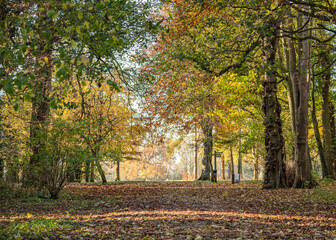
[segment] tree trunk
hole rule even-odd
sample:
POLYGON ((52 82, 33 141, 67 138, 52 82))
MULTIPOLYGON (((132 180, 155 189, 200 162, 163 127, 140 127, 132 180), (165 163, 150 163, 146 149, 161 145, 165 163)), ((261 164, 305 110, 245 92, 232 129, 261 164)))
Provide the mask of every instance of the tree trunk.
POLYGON ((329 97, 331 77, 331 69, 327 67, 330 63, 330 58, 329 60, 326 52, 321 52, 321 58, 322 68, 325 72, 322 77, 322 115, 323 131, 324 149, 324 153, 325 161, 327 169, 327 173, 324 177, 330 178, 334 179, 333 164, 332 144, 331 127, 330 104, 329 97))
POLYGON ((231 179, 233 185, 234 183, 234 162, 233 155, 232 146, 230 146, 230 151, 231 165, 231 169, 230 174, 231 172, 231 179))
POLYGON ((314 78, 312 78, 312 106, 311 115, 314 131, 314 133, 317 144, 320 160, 321 164, 322 172, 323 179, 324 178, 328 176, 327 168, 324 156, 324 151, 322 143, 316 115, 315 93, 315 85, 314 78))
POLYGON ((255 159, 254 166, 254 180, 259 180, 259 156, 256 152, 255 147, 253 147, 252 152, 253 150, 253 155, 255 159))
MULTIPOLYGON (((233 173, 232 168, 232 162, 234 161, 230 160, 232 161, 228 160, 228 175, 227 179, 229 179, 230 180, 232 176, 233 173)), ((231 157, 230 158, 231 160, 231 157)))
MULTIPOLYGON (((238 158, 238 174, 240 174, 240 179, 244 178, 243 177, 242 172, 242 161, 241 146, 241 137, 239 137, 239 143, 238 158)), ((240 130, 240 135, 241 133, 241 128, 240 130)))
POLYGON ((266 66, 268 66, 268 70, 264 73, 263 84, 264 91, 263 106, 262 105, 265 116, 264 124, 265 128, 265 145, 267 154, 265 158, 265 170, 263 188, 266 189, 272 189, 286 187, 285 165, 283 159, 283 152, 284 140, 282 134, 282 128, 280 114, 282 110, 277 98, 277 80, 275 74, 275 57, 277 50, 277 28, 275 19, 268 22, 268 28, 272 34, 268 34, 263 37, 263 59, 266 66))
POLYGON ((52 69, 51 60, 51 50, 44 50, 44 45, 41 45, 39 51, 36 67, 37 69, 36 78, 33 83, 34 95, 35 95, 32 99, 32 108, 30 124, 30 145, 32 152, 29 162, 29 166, 28 175, 24 176, 24 182, 29 185, 40 185, 43 181, 41 172, 43 165, 43 153, 45 146, 44 142, 45 140, 45 135, 47 132, 49 118, 50 108, 50 102, 49 95, 51 91, 51 73, 52 69), (48 62, 45 60, 48 59, 48 62))
MULTIPOLYGON (((292 40, 290 40, 291 44, 289 48, 291 60, 291 74, 290 74, 294 92, 295 120, 295 128, 296 132, 295 145, 295 171, 296 169, 294 185, 295 188, 303 188, 307 187, 310 188, 314 185, 311 172, 306 170, 309 166, 308 131, 308 110, 310 75, 310 51, 311 49, 310 40, 298 40, 298 61, 299 63, 297 72, 292 70, 292 69, 296 69, 296 61, 293 61, 296 57, 292 40)), ((308 23, 309 20, 307 16, 303 16, 299 13, 297 24, 298 29, 302 29, 300 35, 301 38, 306 38, 309 36, 308 23)))
MULTIPOLYGON (((286 76, 287 96, 289 107, 291 122, 292 136, 291 140, 294 146, 296 133, 295 126, 295 113, 294 108, 295 110, 294 101, 294 97, 292 81, 291 82, 290 77, 288 73, 286 76)), ((282 42, 282 46, 284 57, 285 65, 288 70, 290 69, 290 58, 288 48, 288 43, 287 43, 285 38, 283 37, 281 38, 282 42)), ((294 161, 295 157, 295 145, 294 148, 292 152, 292 161, 294 161)), ((288 17, 290 16, 285 16, 288 17)))
POLYGON ((225 180, 225 164, 224 153, 223 153, 221 158, 222 172, 222 180, 225 180))
POLYGON ((117 162, 116 173, 117 177, 116 175, 116 180, 114 181, 120 181, 120 162, 118 159, 117 162))
POLYGON ((89 181, 92 182, 96 181, 95 180, 94 173, 94 167, 95 165, 93 159, 90 163, 90 177, 89 181))
POLYGON ((197 128, 195 124, 195 156, 194 167, 195 165, 194 171, 194 175, 195 175, 194 179, 197 180, 198 168, 198 162, 197 158, 198 154, 198 148, 197 133, 197 128))
POLYGON ((334 171, 335 176, 336 174, 336 134, 335 117, 336 117, 335 112, 335 108, 333 104, 331 102, 330 107, 331 124, 331 128, 332 144, 332 151, 333 157, 334 171))
POLYGON ((202 124, 202 128, 204 136, 204 153, 202 161, 202 172, 200 178, 197 180, 210 180, 211 171, 212 166, 211 161, 212 157, 213 145, 213 138, 212 133, 213 129, 213 125, 211 124, 209 119, 208 119, 202 124))
POLYGON ((101 177, 102 183, 105 184, 107 183, 106 177, 101 165, 99 161, 100 160, 96 160, 96 165, 99 173, 101 177))
POLYGON ((85 182, 89 182, 90 172, 90 162, 91 161, 87 160, 85 162, 85 182))

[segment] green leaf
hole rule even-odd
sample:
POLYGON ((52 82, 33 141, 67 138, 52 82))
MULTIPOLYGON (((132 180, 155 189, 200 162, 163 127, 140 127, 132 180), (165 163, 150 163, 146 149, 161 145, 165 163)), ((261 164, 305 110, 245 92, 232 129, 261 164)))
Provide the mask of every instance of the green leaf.
POLYGON ((18 111, 19 107, 18 103, 16 103, 13 107, 15 111, 18 111))
POLYGON ((77 46, 76 42, 72 39, 71 42, 71 46, 74 48, 78 47, 77 46))

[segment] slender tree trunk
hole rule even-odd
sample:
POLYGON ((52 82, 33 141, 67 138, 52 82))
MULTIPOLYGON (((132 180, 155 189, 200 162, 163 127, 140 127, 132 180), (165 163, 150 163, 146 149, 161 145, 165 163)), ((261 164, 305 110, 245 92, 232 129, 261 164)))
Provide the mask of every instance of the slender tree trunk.
POLYGON ((322 173, 323 178, 327 177, 328 175, 327 168, 324 156, 324 151, 322 143, 316 115, 316 111, 315 94, 315 85, 314 78, 312 78, 312 107, 311 114, 314 131, 315 138, 316 140, 321 163, 322 173))
POLYGON ((256 150, 254 146, 252 150, 253 151, 253 155, 255 159, 254 166, 254 180, 259 180, 259 156, 256 152, 256 150))
POLYGON ((194 166, 195 166, 194 170, 195 180, 197 180, 198 168, 197 170, 198 164, 197 156, 198 154, 198 148, 197 133, 197 128, 195 124, 195 159, 194 166))
POLYGON ((117 160, 116 174, 117 176, 116 177, 116 181, 120 181, 120 162, 121 161, 117 160))
POLYGON ((275 57, 277 50, 277 24, 275 20, 270 20, 268 23, 268 28, 272 34, 268 34, 263 37, 263 59, 265 64, 268 68, 267 72, 265 72, 263 80, 264 95, 263 102, 263 111, 265 115, 264 125, 265 127, 265 145, 267 154, 265 160, 265 170, 263 188, 266 189, 272 189, 286 187, 285 165, 283 159, 283 152, 284 140, 282 134, 282 128, 280 115, 281 111, 281 106, 278 101, 277 96, 277 80, 275 74, 275 57))
MULTIPOLYGON (((239 143, 238 158, 238 174, 240 174, 240 178, 242 179, 243 178, 242 171, 242 161, 241 146, 241 137, 239 137, 239 143)), ((240 130, 240 135, 241 133, 241 128, 240 130)))
POLYGON ((230 146, 230 151, 231 165, 231 172, 230 170, 231 176, 232 184, 234 184, 234 162, 233 155, 232 146, 230 146))
POLYGON ((222 172, 222 180, 225 180, 225 164, 224 153, 223 153, 221 158, 222 172))
POLYGON ((102 183, 105 184, 107 183, 106 177, 101 165, 98 159, 96 159, 96 165, 99 173, 101 177, 102 183))
POLYGON ((93 159, 90 163, 90 177, 89 181, 92 182, 96 181, 95 180, 94 171, 94 167, 95 165, 93 159))
POLYGON ((233 173, 232 168, 232 162, 234 161, 230 160, 231 158, 231 154, 230 157, 228 160, 228 175, 227 179, 229 179, 230 180, 232 176, 233 173))
POLYGON ((210 119, 208 119, 202 124, 202 128, 204 136, 204 153, 202 161, 202 172, 200 178, 197 180, 210 180, 210 177, 212 168, 211 159, 212 161, 213 141, 213 135, 212 137, 213 126, 210 122, 210 119))
MULTIPOLYGON (((295 138, 296 134, 295 125, 295 113, 294 108, 295 110, 294 99, 293 86, 288 73, 286 76, 287 96, 289 107, 291 121, 292 137, 291 139, 294 146, 294 148, 292 152, 292 159, 294 162, 295 156, 295 138)), ((281 38, 282 42, 282 46, 284 58, 286 69, 290 70, 290 61, 289 50, 288 45, 286 41, 286 38, 283 37, 281 38)), ((286 26, 282 26, 283 28, 286 26)), ((285 16, 288 17, 290 16, 285 16)))
POLYGON ((90 172, 90 162, 91 161, 87 160, 85 162, 85 182, 89 182, 90 172))
POLYGON ((329 97, 331 77, 331 69, 327 69, 329 64, 330 64, 330 58, 329 60, 326 52, 322 52, 321 57, 322 69, 325 69, 325 72, 322 77, 322 115, 323 131, 324 149, 324 153, 327 170, 327 173, 325 177, 330 178, 334 178, 333 166, 332 143, 331 127, 330 104, 329 97))

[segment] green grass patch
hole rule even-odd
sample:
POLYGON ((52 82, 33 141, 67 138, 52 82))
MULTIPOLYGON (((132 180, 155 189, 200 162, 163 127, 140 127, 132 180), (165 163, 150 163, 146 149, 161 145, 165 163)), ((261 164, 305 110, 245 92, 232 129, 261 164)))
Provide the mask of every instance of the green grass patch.
POLYGON ((39 218, 35 219, 31 218, 25 221, 15 221, 11 223, 6 227, 0 230, 0 239, 39 239, 45 237, 52 236, 54 232, 71 230, 72 226, 66 222, 59 223, 61 222, 51 219, 39 218))
POLYGON ((336 191, 331 190, 327 189, 318 188, 314 189, 313 190, 310 194, 305 195, 308 200, 319 202, 324 201, 330 203, 335 203, 335 207, 336 205, 336 191))

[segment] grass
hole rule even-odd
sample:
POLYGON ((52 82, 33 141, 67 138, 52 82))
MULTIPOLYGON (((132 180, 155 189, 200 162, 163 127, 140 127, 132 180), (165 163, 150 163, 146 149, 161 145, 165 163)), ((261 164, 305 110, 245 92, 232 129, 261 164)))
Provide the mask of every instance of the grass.
POLYGON ((68 231, 73 227, 69 223, 65 222, 61 223, 59 221, 51 219, 41 218, 34 219, 31 214, 27 214, 28 220, 22 221, 16 220, 12 222, 5 228, 0 231, 0 239, 38 239, 45 238, 52 235, 56 231, 68 231))

